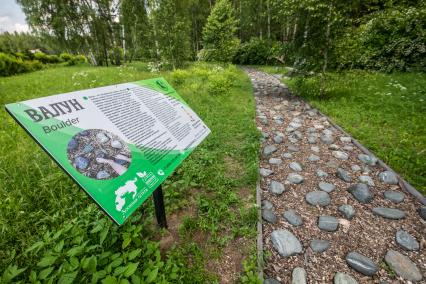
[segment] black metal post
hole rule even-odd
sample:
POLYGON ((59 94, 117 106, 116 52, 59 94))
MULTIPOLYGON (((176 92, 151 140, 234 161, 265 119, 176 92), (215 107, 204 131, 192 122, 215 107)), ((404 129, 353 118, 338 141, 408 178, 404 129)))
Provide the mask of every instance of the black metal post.
POLYGON ((167 228, 167 223, 165 210, 163 193, 161 184, 153 193, 154 204, 155 208, 155 213, 157 221, 158 224, 160 228, 167 228))

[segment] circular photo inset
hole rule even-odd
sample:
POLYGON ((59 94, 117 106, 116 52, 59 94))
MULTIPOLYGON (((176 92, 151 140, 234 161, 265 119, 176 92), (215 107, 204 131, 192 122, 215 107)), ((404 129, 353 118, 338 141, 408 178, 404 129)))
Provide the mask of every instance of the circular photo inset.
POLYGON ((131 152, 124 141, 116 135, 104 130, 98 129, 88 129, 80 132, 73 136, 69 142, 67 148, 68 161, 82 174, 88 177, 99 180, 108 180, 119 176, 126 172, 131 162, 131 152))

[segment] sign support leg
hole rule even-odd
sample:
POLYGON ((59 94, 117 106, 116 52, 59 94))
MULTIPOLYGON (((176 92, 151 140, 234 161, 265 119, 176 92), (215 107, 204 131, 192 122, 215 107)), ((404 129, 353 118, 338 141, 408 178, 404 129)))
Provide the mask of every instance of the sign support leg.
POLYGON ((167 228, 167 223, 165 210, 163 193, 161 184, 153 193, 153 197, 155 209, 155 213, 157 221, 158 224, 160 228, 167 228))

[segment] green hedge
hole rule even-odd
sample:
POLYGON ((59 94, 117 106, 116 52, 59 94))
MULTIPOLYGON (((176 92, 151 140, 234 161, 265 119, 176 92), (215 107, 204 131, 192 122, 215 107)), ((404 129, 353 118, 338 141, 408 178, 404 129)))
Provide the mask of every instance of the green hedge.
POLYGON ((59 57, 63 62, 67 62, 67 65, 75 65, 81 63, 86 63, 88 62, 87 58, 83 55, 74 55, 64 52, 65 53, 61 53, 59 57))
POLYGON ((374 69, 382 71, 389 72, 396 70, 403 71, 426 71, 426 7, 421 8, 393 8, 374 13, 362 24, 357 28, 348 30, 346 34, 336 43, 337 66, 343 68, 357 68, 374 69))
POLYGON ((62 53, 60 56, 54 55, 48 55, 41 52, 38 52, 34 54, 15 53, 11 54, 1 53, 0 51, 0 76, 10 76, 16 74, 35 71, 41 69, 43 66, 43 64, 57 64, 62 62, 66 62, 69 66, 87 62, 87 58, 83 55, 74 55, 66 53, 62 53))
POLYGON ((34 58, 39 61, 43 63, 44 64, 54 64, 62 62, 61 58, 59 56, 55 55, 49 55, 42 52, 37 52, 34 54, 34 58))
POLYGON ((0 53, 0 76, 10 76, 16 74, 34 71, 42 68, 42 64, 37 60, 32 61, 28 61, 24 60, 20 57, 15 57, 15 56, 3 53, 0 53))

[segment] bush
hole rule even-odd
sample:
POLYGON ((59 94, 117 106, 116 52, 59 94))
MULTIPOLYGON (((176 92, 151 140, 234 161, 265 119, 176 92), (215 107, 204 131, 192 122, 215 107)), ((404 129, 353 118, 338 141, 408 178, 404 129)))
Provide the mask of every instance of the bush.
POLYGON ((231 62, 233 59, 238 50, 238 49, 240 42, 237 38, 233 40, 229 40, 225 43, 223 43, 219 46, 214 48, 205 48, 199 51, 197 55, 197 59, 201 61, 220 62, 231 62))
POLYGON ((173 71, 171 75, 172 79, 172 83, 178 86, 182 85, 185 81, 185 80, 191 76, 191 72, 190 74, 188 71, 180 69, 175 69, 177 70, 173 71))
POLYGON ((18 58, 14 56, 3 53, 0 53, 0 76, 10 76, 16 74, 28 72, 37 70, 42 68, 42 64, 38 61, 25 61, 21 59, 23 58, 18 58))
POLYGON ((56 55, 48 55, 42 52, 37 52, 34 54, 34 58, 44 64, 53 64, 61 62, 61 58, 56 55))
POLYGON ((409 71, 414 69, 421 70, 426 70, 426 26, 426 8, 405 8, 401 9, 390 9, 374 13, 369 20, 356 29, 350 30, 339 40, 335 46, 338 66, 344 68, 353 67, 373 69, 389 72, 394 70, 409 71))
POLYGON ((281 52, 281 48, 282 44, 278 42, 274 42, 257 38, 253 38, 248 42, 241 44, 234 58, 234 63, 240 64, 263 65, 275 63, 276 59, 281 52))
POLYGON ((67 63, 67 65, 71 65, 70 66, 79 64, 86 63, 88 62, 87 58, 83 55, 78 55, 72 56, 71 54, 71 58, 67 63))
POLYGON ((62 61, 67 62, 68 62, 73 59, 73 55, 70 54, 66 52, 62 53, 61 52, 60 56, 59 56, 62 61))
POLYGON ((229 93, 229 89, 233 86, 233 84, 229 77, 219 73, 215 74, 212 74, 209 78, 209 80, 207 86, 207 90, 210 95, 218 96, 219 95, 227 94, 229 93))

